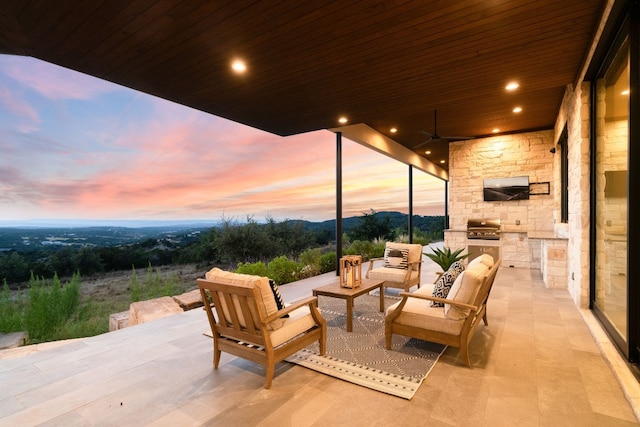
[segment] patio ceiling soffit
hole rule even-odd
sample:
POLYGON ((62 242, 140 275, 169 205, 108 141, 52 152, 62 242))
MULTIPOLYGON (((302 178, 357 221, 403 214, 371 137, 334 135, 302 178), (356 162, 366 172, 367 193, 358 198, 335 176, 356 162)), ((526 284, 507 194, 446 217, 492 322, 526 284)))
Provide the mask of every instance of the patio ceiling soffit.
POLYGON ((410 165, 432 176, 448 181, 448 172, 438 166, 425 158, 365 124, 361 123, 328 129, 335 133, 341 132, 344 137, 348 139, 405 164, 410 165))

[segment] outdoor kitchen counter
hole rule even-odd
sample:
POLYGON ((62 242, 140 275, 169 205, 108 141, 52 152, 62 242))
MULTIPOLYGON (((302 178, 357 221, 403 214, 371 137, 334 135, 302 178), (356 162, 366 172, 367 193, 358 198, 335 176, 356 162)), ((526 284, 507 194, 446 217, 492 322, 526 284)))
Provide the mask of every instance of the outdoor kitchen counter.
POLYGON ((527 237, 530 239, 555 240, 568 240, 568 236, 563 236, 558 234, 553 231, 537 231, 535 232, 527 232, 527 237))

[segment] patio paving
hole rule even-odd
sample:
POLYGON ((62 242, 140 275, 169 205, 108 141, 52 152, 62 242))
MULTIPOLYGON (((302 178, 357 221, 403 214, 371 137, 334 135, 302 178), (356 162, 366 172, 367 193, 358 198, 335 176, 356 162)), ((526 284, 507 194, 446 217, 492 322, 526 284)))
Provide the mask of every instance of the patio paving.
MULTIPOLYGON (((590 332, 594 326, 584 312, 575 307, 566 291, 545 289, 538 273, 527 269, 502 268, 497 276, 488 306, 489 327, 480 326, 469 346, 473 369, 466 368, 458 358, 458 349, 448 348, 412 400, 408 401, 364 388, 285 362, 278 364, 272 389, 264 390, 264 368, 223 353, 219 370, 212 370, 212 341, 202 334, 209 328, 203 309, 196 309, 94 337, 9 350, 0 352, 0 426, 58 425, 71 426, 113 425, 154 426, 224 425, 232 426, 433 425, 629 426, 638 425, 633 406, 625 396, 625 391, 634 402, 636 381, 623 378, 624 390, 615 373, 616 362, 602 356, 603 338, 590 332)), ((334 273, 327 274, 280 287, 284 300, 290 301, 311 295, 311 289, 333 278, 334 273)), ((425 262, 423 283, 431 280, 437 267, 425 262)))

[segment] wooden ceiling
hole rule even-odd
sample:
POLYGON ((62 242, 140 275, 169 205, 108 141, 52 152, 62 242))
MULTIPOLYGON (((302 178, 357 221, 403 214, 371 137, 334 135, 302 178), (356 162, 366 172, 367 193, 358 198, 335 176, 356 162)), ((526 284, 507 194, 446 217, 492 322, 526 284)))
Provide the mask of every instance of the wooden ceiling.
MULTIPOLYGON (((423 132, 434 132, 434 110, 437 110, 437 132, 443 136, 484 136, 497 127, 504 133, 553 128, 566 85, 575 81, 604 6, 605 0, 422 0, 407 1, 189 0, 0 0, 0 53, 31 56, 283 136, 339 126, 336 119, 343 114, 351 123, 364 123, 411 149, 429 138, 423 132), (229 64, 235 58, 245 59, 249 70, 242 76, 232 73, 229 64), (510 80, 520 82, 520 88, 511 94, 503 89, 510 80), (513 114, 514 106, 522 106, 522 113, 513 114)), ((416 151, 433 150, 427 158, 437 161, 448 154, 447 144, 433 141, 416 151)))

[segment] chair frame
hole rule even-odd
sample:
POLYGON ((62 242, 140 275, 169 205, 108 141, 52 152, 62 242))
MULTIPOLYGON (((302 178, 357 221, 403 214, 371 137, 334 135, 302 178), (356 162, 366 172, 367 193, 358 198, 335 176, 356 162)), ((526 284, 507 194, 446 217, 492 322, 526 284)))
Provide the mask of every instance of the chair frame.
POLYGON ((395 310, 387 315, 385 321, 385 345, 387 349, 391 349, 392 334, 397 334, 455 347, 460 348, 460 356, 466 365, 471 369, 468 346, 481 318, 486 326, 488 326, 486 307, 492 286, 502 260, 498 259, 485 275, 483 279, 478 292, 472 304, 468 304, 431 296, 405 292, 399 294, 403 298, 395 310), (414 298, 445 303, 456 307, 469 309, 470 313, 465 319, 460 333, 456 335, 417 327, 400 324, 393 322, 401 313, 404 306, 409 298, 414 298))
POLYGON ((298 301, 264 318, 256 303, 260 298, 257 289, 218 283, 204 279, 197 279, 198 285, 213 335, 213 367, 218 368, 222 351, 251 361, 265 367, 266 375, 264 389, 270 389, 275 371, 275 364, 281 361, 318 340, 321 355, 326 354, 326 322, 317 308, 317 297, 309 297, 298 301), (317 325, 278 346, 272 345, 269 324, 305 305, 309 307, 310 312, 317 325), (226 307, 231 321, 226 321, 225 316, 213 312, 213 307, 222 307, 226 307), (240 311, 235 310, 234 298, 239 303, 240 311), (240 318, 244 319, 245 326, 241 326, 240 318), (225 303, 223 306, 221 296, 225 303))

